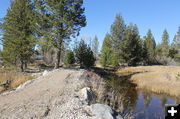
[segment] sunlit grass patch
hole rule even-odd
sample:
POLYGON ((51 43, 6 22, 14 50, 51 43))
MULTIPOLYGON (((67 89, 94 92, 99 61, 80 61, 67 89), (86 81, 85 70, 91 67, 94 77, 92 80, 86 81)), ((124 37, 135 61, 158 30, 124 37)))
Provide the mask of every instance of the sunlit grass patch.
POLYGON ((5 71, 1 69, 0 72, 0 84, 3 84, 8 80, 12 81, 11 82, 8 86, 9 87, 4 87, 1 85, 0 88, 0 92, 4 91, 5 90, 11 89, 17 87, 22 84, 29 80, 32 80, 33 78, 32 76, 25 74, 13 71, 7 71, 7 70, 5 71))
POLYGON ((179 70, 180 72, 180 67, 178 66, 141 66, 137 67, 128 67, 124 69, 119 70, 117 73, 121 75, 132 75, 130 79, 131 80, 138 85, 139 88, 146 89, 150 90, 157 93, 166 93, 173 96, 180 96, 180 80, 178 80, 180 77, 179 70), (138 72, 140 73, 135 73, 138 72))
POLYGON ((123 69, 118 70, 116 73, 122 75, 129 75, 139 72, 145 72, 150 71, 150 68, 148 66, 145 68, 142 66, 138 66, 140 67, 127 67, 123 69))

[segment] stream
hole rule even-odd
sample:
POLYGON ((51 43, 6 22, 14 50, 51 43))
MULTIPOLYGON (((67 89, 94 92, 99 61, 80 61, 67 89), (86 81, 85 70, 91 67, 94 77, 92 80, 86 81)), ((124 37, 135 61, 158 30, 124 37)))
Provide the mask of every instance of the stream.
POLYGON ((164 94, 156 94, 146 90, 138 89, 136 84, 133 83, 129 80, 127 79, 130 77, 122 77, 115 75, 111 75, 113 76, 106 76, 105 80, 107 83, 106 90, 103 97, 102 96, 101 102, 110 106, 117 111, 123 115, 123 117, 137 119, 164 119, 165 117, 165 104, 175 104, 180 103, 180 98, 176 97, 172 97, 164 94))

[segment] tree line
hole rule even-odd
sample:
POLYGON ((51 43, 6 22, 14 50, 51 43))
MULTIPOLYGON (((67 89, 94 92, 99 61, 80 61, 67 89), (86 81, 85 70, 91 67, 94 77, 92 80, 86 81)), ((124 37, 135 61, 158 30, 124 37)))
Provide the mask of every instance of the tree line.
POLYGON ((61 60, 67 65, 75 62, 79 63, 81 67, 85 67, 87 68, 91 67, 100 56, 100 62, 103 67, 107 66, 111 66, 116 67, 120 65, 125 63, 125 64, 133 66, 141 64, 147 65, 158 64, 167 64, 171 61, 180 61, 180 55, 179 57, 180 47, 180 26, 177 33, 171 45, 169 42, 169 36, 167 30, 165 29, 162 36, 162 40, 160 44, 156 44, 155 40, 150 29, 148 30, 147 35, 142 38, 140 37, 137 25, 132 23, 126 25, 121 14, 117 14, 115 20, 111 26, 110 33, 107 33, 102 44, 101 55, 98 51, 99 44, 97 36, 93 39, 92 43, 91 40, 88 46, 83 39, 79 43, 75 38, 73 50, 67 50, 68 45, 72 38, 74 38, 79 35, 81 28, 86 26, 86 17, 84 13, 85 9, 83 6, 83 0, 13 0, 7 10, 7 14, 0 22, 1 37, 0 37, 3 48, 1 55, 3 62, 8 65, 19 65, 22 72, 27 68, 27 64, 31 62, 31 57, 35 54, 39 54, 43 56, 43 60, 50 63, 54 60, 54 68, 58 68, 61 60))
POLYGON ((143 65, 162 64, 166 65, 167 64, 172 60, 178 62, 180 61, 179 50, 180 52, 180 26, 178 30, 171 45, 169 42, 169 36, 167 30, 165 29, 162 36, 162 40, 160 44, 156 44, 155 40, 152 33, 150 29, 148 30, 147 35, 142 38, 140 37, 137 25, 132 23, 128 25, 126 25, 123 18, 121 14, 117 14, 115 20, 111 26, 110 33, 107 33, 104 39, 101 51, 101 55, 100 62, 103 67, 110 66, 116 67, 122 64, 125 64, 130 66, 143 65))

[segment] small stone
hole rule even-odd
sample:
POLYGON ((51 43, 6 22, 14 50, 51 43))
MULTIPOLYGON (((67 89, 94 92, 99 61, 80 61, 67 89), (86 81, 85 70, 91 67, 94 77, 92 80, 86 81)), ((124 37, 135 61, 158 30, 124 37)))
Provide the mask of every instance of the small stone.
POLYGON ((43 73, 43 77, 44 76, 48 74, 48 71, 46 69, 43 73))

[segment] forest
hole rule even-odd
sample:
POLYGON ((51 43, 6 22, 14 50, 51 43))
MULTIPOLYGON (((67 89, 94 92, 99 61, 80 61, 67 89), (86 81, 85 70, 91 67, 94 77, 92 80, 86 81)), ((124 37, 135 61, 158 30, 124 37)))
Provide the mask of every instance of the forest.
POLYGON ((177 65, 180 60, 179 50, 180 48, 180 26, 175 35, 172 43, 171 44, 167 28, 163 30, 161 43, 157 44, 150 28, 147 32, 147 35, 142 37, 139 34, 138 25, 131 23, 128 26, 125 22, 121 14, 117 14, 114 21, 111 26, 110 33, 106 34, 103 42, 101 51, 97 50, 100 46, 97 35, 92 41, 90 38, 90 43, 85 42, 84 38, 78 39, 80 29, 86 26, 87 22, 86 23, 85 9, 82 0, 74 1, 73 0, 67 1, 63 1, 33 0, 35 1, 27 0, 16 0, 11 2, 11 6, 7 9, 7 13, 5 17, 1 19, 1 43, 3 47, 1 53, 1 59, 6 66, 19 66, 22 72, 26 69, 28 64, 32 64, 35 60, 39 58, 43 59, 45 65, 52 65, 56 68, 60 67, 61 62, 66 65, 70 65, 76 63, 85 68, 90 68, 90 67, 100 63, 102 67, 108 67, 108 66, 116 68, 123 66, 152 65, 177 65))

